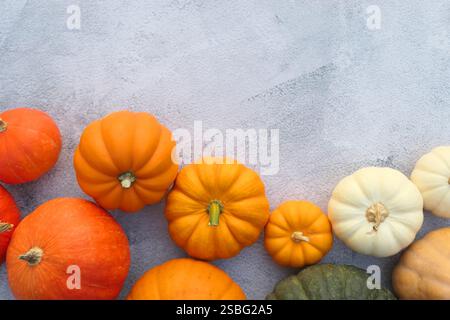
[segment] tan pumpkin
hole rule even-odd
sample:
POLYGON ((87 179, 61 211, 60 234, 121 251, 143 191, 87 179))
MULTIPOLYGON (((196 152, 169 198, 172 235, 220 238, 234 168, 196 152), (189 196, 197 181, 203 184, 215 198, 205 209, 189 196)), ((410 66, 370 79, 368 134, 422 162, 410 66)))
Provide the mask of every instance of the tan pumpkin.
POLYGON ((394 289, 397 296, 401 299, 450 299, 450 226, 432 231, 423 238, 415 242, 405 251, 393 272, 392 280, 394 289))

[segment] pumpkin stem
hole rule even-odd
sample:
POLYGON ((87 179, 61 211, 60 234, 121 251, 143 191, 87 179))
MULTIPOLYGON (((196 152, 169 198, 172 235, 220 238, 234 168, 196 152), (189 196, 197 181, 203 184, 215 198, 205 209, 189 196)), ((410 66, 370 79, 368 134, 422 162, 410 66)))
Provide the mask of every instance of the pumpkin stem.
POLYGON ((136 181, 136 177, 135 176, 132 172, 128 171, 128 172, 123 173, 118 176, 118 180, 120 181, 122 187, 126 189, 130 188, 135 181, 136 181))
POLYGON ((379 202, 372 205, 367 209, 366 213, 366 217, 369 222, 374 223, 373 230, 373 231, 377 232, 380 225, 389 215, 389 213, 385 206, 381 203, 379 202))
POLYGON ((7 122, 0 118, 0 133, 6 131, 8 125, 7 122))
POLYGON ((209 220, 209 226, 218 226, 219 224, 219 217, 220 215, 223 210, 223 205, 220 200, 212 200, 209 204, 207 208, 207 210, 209 214, 210 219, 209 220))
POLYGON ((15 225, 4 222, 0 222, 0 233, 2 233, 10 231, 14 226, 15 225))
POLYGON ((30 266, 34 266, 37 265, 41 262, 43 254, 44 253, 42 249, 38 247, 32 247, 28 252, 24 254, 19 256, 19 259, 28 262, 29 267, 30 266))
POLYGON ((296 231, 291 234, 291 238, 293 241, 298 243, 299 242, 304 241, 309 242, 310 240, 310 238, 304 235, 303 232, 299 231, 296 231))

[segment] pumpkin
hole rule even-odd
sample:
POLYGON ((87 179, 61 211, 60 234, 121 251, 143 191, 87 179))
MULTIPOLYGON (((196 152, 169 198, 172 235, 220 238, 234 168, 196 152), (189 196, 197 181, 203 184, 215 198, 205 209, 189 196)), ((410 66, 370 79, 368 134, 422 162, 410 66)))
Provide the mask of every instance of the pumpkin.
POLYGON ((359 170, 341 180, 333 191, 328 207, 328 215, 335 233, 348 247, 357 252, 378 257, 387 257, 397 253, 409 245, 414 239, 423 222, 423 202, 421 194, 415 185, 399 171, 389 168, 368 167, 359 170))
POLYGON ((7 254, 7 270, 10 288, 17 299, 113 299, 117 297, 127 276, 130 264, 130 253, 127 237, 121 228, 105 210, 86 200, 71 198, 59 198, 44 203, 33 212, 23 219, 13 234, 7 254))
POLYGON ((61 148, 61 136, 58 127, 49 115, 39 110, 28 108, 18 108, 5 111, 0 114, 0 180, 9 184, 18 184, 32 181, 37 179, 50 170, 56 164, 61 148))
POLYGON ((274 291, 267 296, 267 300, 393 300, 397 298, 388 290, 384 288, 376 289, 369 289, 367 285, 369 274, 363 270, 350 265, 321 264, 308 267, 299 272, 297 275, 290 276, 282 280, 275 286, 274 291))
POLYGON ((81 189, 105 209, 114 209, 119 208, 124 211, 133 212, 140 210, 146 205, 156 203, 160 201, 175 178, 179 167, 172 161, 171 154, 175 144, 171 139, 171 132, 157 121, 152 115, 142 112, 121 111, 110 114, 104 118, 93 122, 83 132, 74 157, 74 165, 77 179, 81 189))
POLYGON ((450 266, 450 227, 445 227, 431 232, 421 239, 413 243, 403 254, 400 260, 394 269, 392 277, 392 283, 395 292, 400 299, 450 299, 450 278, 449 274, 450 266))
POLYGON ((446 218, 450 218, 450 146, 442 146, 434 149, 429 153, 421 157, 418 161, 411 175, 411 180, 419 189, 423 197, 425 209, 430 211, 437 216, 446 218))
POLYGON ((257 240, 269 217, 269 203, 265 195, 264 184, 256 172, 231 159, 210 158, 184 167, 180 172, 176 180, 174 187, 168 196, 165 211, 165 215, 169 223, 169 232, 171 237, 177 245, 184 249, 190 256, 205 260, 228 258, 235 256, 246 246, 253 244, 257 240))
POLYGON ((19 222, 20 216, 20 212, 15 203, 14 199, 10 194, 4 187, 0 186, 0 264, 4 261, 6 253, 7 248, 14 230, 19 222))
POLYGON ((217 267, 205 262, 185 258, 170 260, 149 270, 136 282, 127 298, 129 300, 243 300, 246 298, 244 293, 237 283, 236 283, 223 271, 217 267))
POLYGON ((279 264, 283 266, 294 267, 300 268, 306 265, 318 263, 328 252, 332 248, 333 237, 329 220, 319 207, 310 202, 304 201, 287 201, 282 204, 275 210, 271 214, 268 223, 265 228, 265 247, 274 260, 279 264))

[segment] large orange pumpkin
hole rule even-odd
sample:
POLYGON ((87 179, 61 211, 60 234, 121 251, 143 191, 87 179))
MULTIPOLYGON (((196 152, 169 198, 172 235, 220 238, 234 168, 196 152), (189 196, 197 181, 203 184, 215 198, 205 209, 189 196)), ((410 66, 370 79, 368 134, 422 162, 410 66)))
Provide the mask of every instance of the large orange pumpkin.
POLYGON ((7 268, 9 283, 11 289, 16 298, 21 299, 113 299, 117 297, 127 276, 130 264, 130 253, 127 237, 121 228, 105 210, 86 200, 70 198, 59 198, 47 202, 23 219, 13 234, 7 254, 7 268))
POLYGON ((327 217, 318 206, 306 201, 287 201, 280 205, 277 209, 273 211, 267 224, 265 230, 265 247, 274 260, 279 264, 285 266, 300 268, 306 265, 318 263, 328 252, 332 248, 333 238, 331 229, 331 225, 327 217))
POLYGON ((169 231, 171 238, 191 256, 199 259, 210 260, 232 257, 239 253, 241 249, 252 244, 257 240, 269 217, 269 203, 265 195, 264 184, 256 172, 234 161, 218 159, 211 159, 199 163, 187 165, 180 172, 176 180, 173 190, 169 193, 165 210, 165 215, 169 222, 169 231))
POLYGON ((6 253, 7 248, 14 230, 19 222, 20 216, 20 212, 15 203, 14 199, 4 187, 0 186, 0 264, 4 261, 6 253))
POLYGON ((171 154, 176 142, 172 141, 170 131, 162 125, 150 114, 142 112, 121 111, 110 114, 104 118, 93 122, 84 130, 74 157, 74 164, 78 182, 83 191, 94 199, 103 207, 107 209, 114 209, 119 208, 128 212, 138 211, 146 205, 155 203, 160 201, 175 178, 179 167, 172 161, 171 154))
POLYGON ((57 161, 61 148, 61 136, 57 126, 50 116, 42 111, 29 108, 17 108, 0 113, 0 180, 9 184, 17 184, 32 181, 37 179, 51 169, 57 161))
POLYGON ((136 282, 127 298, 129 300, 242 300, 246 299, 245 295, 241 288, 222 270, 208 263, 191 259, 173 259, 148 271, 136 282))

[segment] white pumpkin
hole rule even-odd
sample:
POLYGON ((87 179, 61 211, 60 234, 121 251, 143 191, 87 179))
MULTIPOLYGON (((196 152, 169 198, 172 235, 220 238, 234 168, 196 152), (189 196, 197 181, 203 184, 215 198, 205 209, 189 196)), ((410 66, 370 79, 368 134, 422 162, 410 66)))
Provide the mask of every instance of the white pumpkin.
POLYGON ((450 218, 450 146, 442 146, 434 149, 429 153, 421 157, 416 164, 411 176, 411 180, 416 184, 422 194, 424 202, 425 209, 440 217, 450 218))
POLYGON ((414 239, 423 222, 423 199, 417 187, 404 175, 398 171, 390 168, 368 167, 359 170, 341 180, 333 191, 328 207, 328 214, 335 234, 340 239, 351 249, 360 253, 377 257, 387 257, 397 253, 409 245, 414 239))

